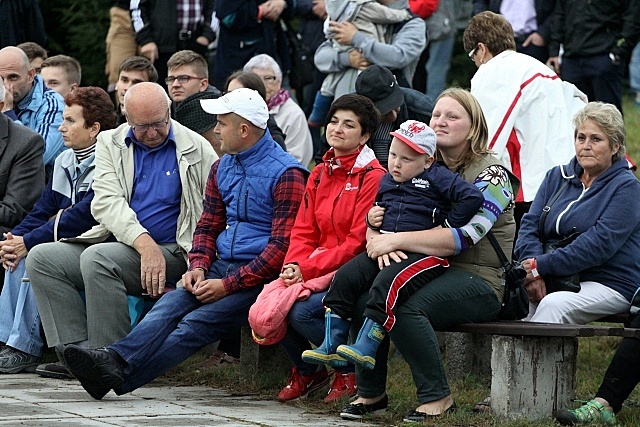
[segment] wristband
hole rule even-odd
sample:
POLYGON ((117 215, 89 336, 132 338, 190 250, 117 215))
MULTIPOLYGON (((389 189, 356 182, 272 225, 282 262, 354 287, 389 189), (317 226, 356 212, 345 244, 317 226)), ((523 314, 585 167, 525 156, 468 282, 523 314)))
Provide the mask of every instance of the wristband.
POLYGON ((535 258, 532 258, 530 265, 531 267, 531 272, 535 280, 537 280, 541 279, 541 277, 538 272, 537 267, 537 263, 535 258))

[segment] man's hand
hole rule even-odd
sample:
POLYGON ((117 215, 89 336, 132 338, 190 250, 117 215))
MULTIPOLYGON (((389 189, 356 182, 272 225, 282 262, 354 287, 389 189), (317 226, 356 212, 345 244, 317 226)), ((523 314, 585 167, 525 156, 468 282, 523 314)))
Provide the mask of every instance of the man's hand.
POLYGON ((312 3, 312 13, 314 14, 319 18, 323 20, 327 18, 327 14, 324 0, 313 0, 312 3))
POLYGON ((350 45, 352 41, 353 36, 357 33, 358 29, 352 22, 346 21, 342 23, 335 21, 331 21, 329 24, 329 29, 332 35, 331 38, 340 43, 344 45, 350 45))
POLYGON ((371 65, 371 64, 362 54, 358 49, 351 49, 349 52, 349 61, 352 68, 360 70, 363 70, 371 65))
POLYGON ((555 56, 557 57, 551 57, 547 60, 546 65, 550 68, 556 72, 556 74, 560 75, 560 68, 559 57, 555 56))
POLYGON ((182 283, 184 288, 188 291, 192 293, 201 283, 201 282, 205 280, 205 271, 201 268, 196 268, 186 272, 182 277, 182 283))
POLYGON ((153 63, 157 60, 159 56, 157 43, 153 42, 150 42, 140 47, 140 55, 145 57, 147 58, 153 63))
POLYGON ((285 264, 283 268, 282 272, 279 277, 283 280, 284 284, 288 287, 298 282, 303 281, 302 274, 300 268, 297 264, 285 264))
POLYGON ((14 271, 16 266, 22 258, 26 257, 28 252, 22 236, 14 236, 11 232, 3 234, 5 240, 0 248, 0 254, 2 255, 3 267, 10 272, 14 271))
POLYGON ((534 303, 539 303, 546 295, 546 287, 545 283, 543 279, 539 279, 528 283, 525 286, 530 301, 534 303))
POLYGON ((203 304, 214 302, 219 300, 226 296, 227 294, 221 279, 209 279, 200 282, 198 286, 194 288, 192 292, 195 297, 203 304))
POLYGON ((370 225, 374 227, 378 227, 379 228, 382 224, 385 208, 380 206, 373 206, 369 211, 367 215, 367 220, 370 225))
POLYGON ((527 37, 523 43, 523 47, 530 45, 528 44, 532 44, 539 47, 543 47, 546 45, 545 41, 542 37, 541 35, 536 32, 533 32, 527 37))
POLYGON ((133 246, 141 256, 141 284, 143 289, 151 296, 155 298, 161 296, 164 291, 166 280, 166 262, 160 248, 148 234, 144 233, 139 236, 134 242, 133 246))

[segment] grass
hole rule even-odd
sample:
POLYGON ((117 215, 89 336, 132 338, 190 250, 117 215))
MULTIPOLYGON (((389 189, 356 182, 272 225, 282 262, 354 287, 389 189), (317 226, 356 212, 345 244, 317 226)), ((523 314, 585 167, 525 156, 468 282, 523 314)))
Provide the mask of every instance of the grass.
MULTIPOLYGON (((288 374, 283 370, 265 373, 247 372, 240 366, 204 370, 196 368, 204 358, 204 354, 197 354, 159 380, 184 385, 203 385, 228 389, 231 393, 253 395, 257 398, 275 400, 275 396, 284 385, 288 374)), ((496 418, 489 414, 476 414, 472 412, 473 405, 488 395, 490 388, 490 378, 468 376, 464 378, 451 381, 452 392, 460 409, 453 414, 436 421, 431 421, 422 425, 453 427, 469 426, 478 427, 537 427, 557 425, 551 419, 535 422, 520 420, 507 422, 496 418)), ((598 388, 605 371, 621 339, 613 337, 580 338, 576 384, 576 399, 585 401, 591 399, 598 388)), ((405 413, 417 406, 415 388, 407 365, 401 357, 391 357, 389 363, 388 392, 390 396, 390 404, 388 412, 384 416, 366 420, 385 426, 410 426, 402 423, 402 418, 405 413)), ((630 97, 626 97, 624 101, 625 120, 627 132, 627 151, 633 160, 640 164, 640 108, 635 107, 630 97)), ((640 426, 640 387, 635 390, 627 401, 618 417, 621 427, 640 426)), ((327 405, 322 402, 322 391, 307 399, 293 404, 315 413, 337 414, 344 403, 327 405)), ((358 425, 350 421, 349 425, 358 425)))

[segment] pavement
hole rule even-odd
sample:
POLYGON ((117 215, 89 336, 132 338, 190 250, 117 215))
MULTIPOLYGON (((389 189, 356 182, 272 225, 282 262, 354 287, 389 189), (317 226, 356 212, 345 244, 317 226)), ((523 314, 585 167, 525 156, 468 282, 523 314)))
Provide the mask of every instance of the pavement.
POLYGON ((124 396, 116 396, 112 391, 100 401, 92 399, 75 380, 46 379, 34 374, 17 374, 13 375, 0 375, 0 426, 28 426, 35 427, 78 426, 102 427, 111 426, 187 426, 191 427, 208 426, 240 427, 265 426, 287 427, 292 426, 324 427, 333 426, 372 426, 364 423, 343 420, 336 416, 314 413, 294 405, 256 399, 255 397, 233 395, 226 391, 207 387, 180 387, 150 384, 124 396))

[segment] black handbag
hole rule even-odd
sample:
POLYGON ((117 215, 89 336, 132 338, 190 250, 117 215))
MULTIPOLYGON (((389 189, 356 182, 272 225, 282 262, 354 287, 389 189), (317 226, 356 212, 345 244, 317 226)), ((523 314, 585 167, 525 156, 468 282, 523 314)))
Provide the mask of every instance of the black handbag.
POLYGON ((289 79, 289 83, 292 88, 301 91, 303 87, 313 82, 315 73, 314 54, 307 46, 302 39, 302 36, 282 19, 280 19, 280 25, 286 37, 290 62, 289 79))
POLYGON ((497 318, 503 320, 517 320, 527 317, 529 310, 529 301, 527 292, 525 286, 526 271, 519 262, 508 260, 492 232, 488 231, 487 236, 501 263, 504 271, 505 288, 502 302, 502 306, 497 318))
MULTIPOLYGON (((560 188, 549 201, 543 209, 540 219, 539 228, 539 234, 543 249, 543 253, 551 253, 557 249, 565 247, 575 240, 580 234, 575 232, 565 238, 547 241, 544 229, 544 224, 548 213, 553 204, 568 185, 569 181, 565 180, 563 184, 560 188)), ((581 290, 580 279, 580 273, 564 276, 547 276, 543 277, 545 282, 546 292, 549 293, 561 291, 565 291, 577 293, 581 290)))

